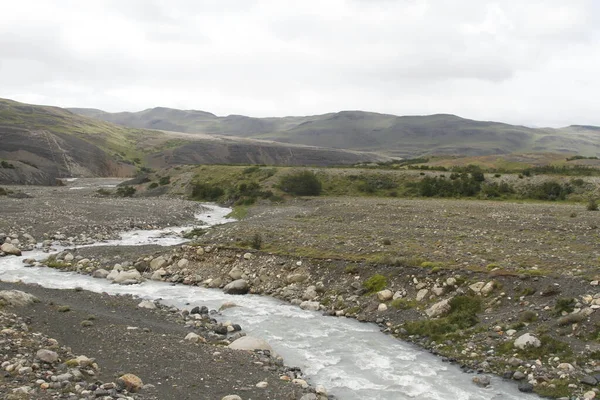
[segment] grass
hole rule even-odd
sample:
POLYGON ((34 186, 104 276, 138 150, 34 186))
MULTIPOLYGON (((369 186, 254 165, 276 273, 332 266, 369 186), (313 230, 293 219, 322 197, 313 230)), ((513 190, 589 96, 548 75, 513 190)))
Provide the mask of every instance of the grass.
POLYGON ((234 206, 232 210, 232 212, 227 215, 227 218, 233 218, 239 220, 241 220, 245 218, 248 214, 249 210, 249 206, 244 205, 240 205, 238 206, 234 206))
POLYGON ((367 293, 370 294, 378 292, 382 290, 387 286, 388 282, 386 277, 380 274, 375 274, 363 282, 363 288, 367 289, 367 293))

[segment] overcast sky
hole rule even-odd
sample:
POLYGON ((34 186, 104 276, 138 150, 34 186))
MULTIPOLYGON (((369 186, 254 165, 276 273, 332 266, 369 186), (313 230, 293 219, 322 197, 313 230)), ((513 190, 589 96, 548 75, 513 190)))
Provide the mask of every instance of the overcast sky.
POLYGON ((0 96, 30 103, 97 108, 109 111, 136 111, 156 106, 205 110, 221 115, 240 114, 255 116, 305 115, 355 109, 403 115, 451 113, 470 118, 540 126, 562 126, 572 124, 600 124, 600 0, 289 0, 38 0, 0 0, 0 96))

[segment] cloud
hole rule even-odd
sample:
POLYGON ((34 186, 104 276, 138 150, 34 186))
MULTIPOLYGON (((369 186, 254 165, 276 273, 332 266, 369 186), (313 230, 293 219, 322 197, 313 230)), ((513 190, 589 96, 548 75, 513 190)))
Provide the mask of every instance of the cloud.
POLYGON ((110 111, 135 110, 156 106, 202 109, 220 114, 242 114, 260 116, 315 114, 347 109, 359 109, 399 114, 455 113, 470 118, 539 125, 600 124, 600 117, 593 106, 600 84, 596 71, 600 70, 600 6, 593 0, 558 1, 460 0, 331 0, 327 1, 239 0, 148 0, 79 2, 75 0, 0 2, 3 12, 0 18, 0 96, 62 106, 96 107, 110 111))

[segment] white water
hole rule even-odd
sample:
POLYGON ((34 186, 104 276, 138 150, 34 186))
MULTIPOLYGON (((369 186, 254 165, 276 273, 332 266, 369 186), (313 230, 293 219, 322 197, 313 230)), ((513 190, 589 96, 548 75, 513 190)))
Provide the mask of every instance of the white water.
MULTIPOLYGON (((241 325, 248 334, 266 339, 284 359, 287 365, 300 367, 313 384, 322 384, 337 398, 351 400, 358 399, 399 400, 409 399, 430 400, 512 400, 537 398, 519 392, 515 385, 496 378, 492 380, 492 387, 487 389, 480 388, 471 383, 472 375, 463 374, 458 367, 446 363, 422 350, 381 333, 375 325, 360 323, 351 319, 326 317, 317 312, 305 311, 272 298, 254 295, 238 296, 227 295, 218 290, 148 281, 138 285, 126 286, 114 285, 106 280, 70 272, 61 272, 48 268, 24 267, 23 258, 44 258, 49 255, 39 250, 30 252, 20 257, 0 257, 0 280, 10 282, 20 281, 39 284, 45 287, 63 289, 81 287, 87 290, 115 294, 130 294, 149 299, 161 299, 163 303, 181 308, 190 308, 196 305, 204 305, 216 309, 226 301, 232 301, 241 306, 225 310, 222 319, 229 319, 241 325)), ((124 233, 122 239, 94 245, 138 245, 147 244, 172 245, 185 242, 175 234, 193 227, 179 228, 151 231, 135 231, 124 233), (173 235, 162 237, 169 232, 173 235)), ((208 210, 196 216, 207 226, 233 221, 225 217, 231 210, 207 204, 208 210)))

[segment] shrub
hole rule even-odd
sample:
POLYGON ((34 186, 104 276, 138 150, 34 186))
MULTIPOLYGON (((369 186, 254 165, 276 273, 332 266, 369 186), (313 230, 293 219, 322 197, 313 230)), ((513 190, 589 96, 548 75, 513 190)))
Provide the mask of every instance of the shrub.
POLYGON ((391 303, 391 307, 402 310, 414 309, 417 305, 417 304, 416 300, 411 300, 400 298, 396 298, 398 299, 394 299, 391 303))
POLYGON ((349 274, 352 274, 356 273, 358 269, 356 265, 352 264, 350 264, 345 267, 345 272, 349 274))
POLYGON ((0 188, 0 196, 4 196, 8 194, 8 191, 5 189, 1 187, 0 188))
POLYGON ((576 303, 574 298, 558 298, 554 307, 554 314, 558 316, 562 314, 562 312, 566 312, 569 313, 573 311, 576 303))
POLYGON ((13 164, 8 162, 4 160, 0 161, 0 166, 1 168, 10 169, 15 169, 14 165, 13 164))
POLYGON ((159 182, 159 185, 168 185, 170 182, 170 176, 160 177, 158 184, 159 182))
POLYGON ((222 196, 224 195, 224 190, 218 186, 202 183, 198 183, 193 186, 192 191, 192 198, 198 200, 216 201, 222 196))
POLYGON ((363 288, 367 289, 368 293, 374 293, 383 290, 387 285, 387 278, 384 276, 379 274, 375 274, 364 282, 363 283, 363 288))
POLYGON ((570 325, 584 321, 587 317, 585 315, 578 313, 580 314, 569 314, 563 317, 559 318, 558 323, 559 326, 563 326, 570 325))
POLYGON ((102 188, 100 190, 99 188, 96 192, 98 195, 106 197, 112 194, 112 192, 106 189, 102 188))
POLYGON ((519 317, 519 321, 522 322, 530 323, 536 321, 538 317, 536 312, 529 310, 528 310, 521 313, 520 313, 519 317))
POLYGON ((300 196, 317 196, 321 193, 322 185, 316 174, 310 171, 303 171, 284 176, 280 179, 279 188, 284 192, 300 196))
POLYGON ((153 189, 159 186, 160 185, 156 182, 152 182, 149 186, 148 184, 148 189, 153 189))
POLYGON ((196 228, 184 233, 182 236, 187 239, 193 239, 194 237, 204 235, 206 232, 206 230, 202 228, 196 228))
POLYGON ((258 250, 262 247, 263 241, 262 236, 258 233, 256 233, 252 238, 250 244, 250 246, 254 249, 258 250))
POLYGON ((572 193, 573 191, 572 187, 567 184, 563 185, 555 181, 547 181, 539 185, 531 186, 527 189, 526 196, 529 198, 541 200, 564 200, 568 194, 572 193))
POLYGON ((116 195, 120 197, 131 197, 135 194, 136 190, 134 187, 130 186, 121 186, 123 187, 118 187, 116 191, 116 195))
POLYGON ((588 201, 588 202, 586 207, 588 211, 598 211, 598 204, 596 200, 597 199, 591 198, 588 201))

